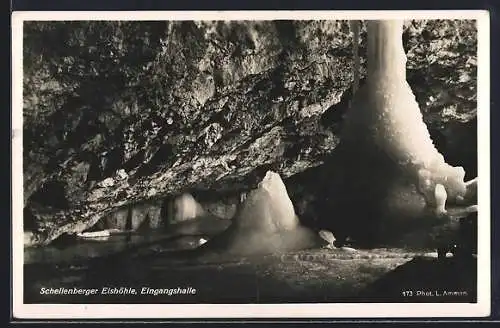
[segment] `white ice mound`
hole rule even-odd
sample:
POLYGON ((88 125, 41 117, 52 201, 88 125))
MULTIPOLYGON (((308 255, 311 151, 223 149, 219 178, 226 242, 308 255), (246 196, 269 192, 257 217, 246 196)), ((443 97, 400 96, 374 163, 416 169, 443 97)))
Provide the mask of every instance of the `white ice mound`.
POLYGON ((294 208, 281 177, 276 173, 269 171, 256 189, 249 193, 237 213, 230 227, 222 234, 212 239, 203 245, 205 250, 212 250, 216 249, 234 255, 244 255, 272 253, 303 249, 319 246, 322 244, 318 235, 312 231, 300 225, 299 220, 295 213, 294 208))
POLYGON ((294 229, 299 222, 294 210, 293 204, 288 195, 287 190, 279 174, 268 170, 265 177, 259 184, 257 189, 250 192, 245 201, 242 205, 236 219, 239 227, 246 229, 256 229, 271 232, 294 229))
POLYGON ((202 216, 204 213, 202 206, 196 201, 192 195, 185 193, 174 200, 173 205, 173 216, 170 220, 174 222, 179 222, 193 219, 202 216))

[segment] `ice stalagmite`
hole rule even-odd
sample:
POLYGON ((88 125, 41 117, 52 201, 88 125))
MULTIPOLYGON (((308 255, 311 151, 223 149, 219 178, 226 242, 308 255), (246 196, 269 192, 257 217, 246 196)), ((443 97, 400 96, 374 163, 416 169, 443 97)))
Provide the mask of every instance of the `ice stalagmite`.
POLYGON ((269 171, 256 189, 249 193, 230 226, 225 232, 203 245, 206 250, 214 250, 233 255, 247 255, 273 253, 304 249, 314 247, 323 243, 317 234, 301 225, 298 218, 281 177, 276 173, 269 171))
POLYGON ((173 211, 171 219, 175 222, 184 221, 196 218, 205 215, 204 211, 201 205, 196 201, 192 195, 186 193, 175 199, 172 205, 173 207, 172 211, 173 211))
POLYGON ((367 75, 366 84, 362 86, 354 96, 345 119, 341 144, 338 155, 343 159, 343 166, 331 174, 343 175, 340 182, 342 192, 336 192, 334 203, 340 215, 352 217, 344 219, 353 221, 351 229, 364 230, 364 236, 386 234, 383 238, 398 235, 402 230, 411 229, 419 225, 418 219, 429 216, 428 212, 441 214, 445 212, 444 206, 449 203, 459 204, 465 202, 468 186, 464 181, 465 172, 462 167, 453 167, 447 164, 433 143, 412 90, 406 80, 406 57, 402 42, 403 20, 367 21, 368 48, 367 53, 367 75), (365 227, 360 222, 366 223, 365 227))

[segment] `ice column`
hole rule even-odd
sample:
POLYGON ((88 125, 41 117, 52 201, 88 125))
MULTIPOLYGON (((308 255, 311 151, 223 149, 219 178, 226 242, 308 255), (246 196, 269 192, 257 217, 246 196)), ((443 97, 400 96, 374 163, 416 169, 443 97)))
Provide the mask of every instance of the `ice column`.
POLYGON ((352 116, 361 116, 353 119, 362 124, 376 145, 389 155, 410 177, 423 195, 430 206, 436 206, 436 187, 439 183, 444 187, 449 200, 458 202, 463 199, 466 192, 466 185, 463 180, 465 173, 462 167, 453 167, 447 164, 442 156, 435 147, 424 122, 418 104, 412 91, 406 80, 406 57, 402 43, 403 21, 388 20, 384 21, 367 21, 368 47, 368 65, 367 88, 363 105, 352 109, 352 116))

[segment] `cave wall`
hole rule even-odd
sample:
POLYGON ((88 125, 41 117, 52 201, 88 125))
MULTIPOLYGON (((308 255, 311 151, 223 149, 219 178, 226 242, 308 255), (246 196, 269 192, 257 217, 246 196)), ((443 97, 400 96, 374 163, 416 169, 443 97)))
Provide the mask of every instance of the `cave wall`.
MULTIPOLYGON (((239 195, 253 188, 270 168, 284 178, 298 214, 313 223, 316 216, 313 204, 317 194, 314 169, 335 153, 344 114, 349 102, 352 79, 352 38, 347 21, 193 21, 117 22, 83 21, 79 22, 25 22, 23 52, 24 77, 23 108, 24 205, 33 215, 31 227, 37 237, 35 243, 47 243, 62 233, 85 229, 124 206, 192 191, 239 195)), ((405 26, 404 41, 408 56, 408 81, 416 95, 426 122, 439 149, 451 163, 464 165, 467 173, 477 171, 476 155, 476 27, 473 21, 435 21, 408 21, 405 26)), ((360 41, 362 78, 365 72, 366 33, 363 28, 360 41)))

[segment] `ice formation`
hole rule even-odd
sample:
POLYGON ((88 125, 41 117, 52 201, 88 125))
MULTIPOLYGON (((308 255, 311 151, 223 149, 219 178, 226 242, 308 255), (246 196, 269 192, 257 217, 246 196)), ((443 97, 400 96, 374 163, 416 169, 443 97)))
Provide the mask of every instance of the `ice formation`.
POLYGON ((436 184, 435 189, 434 197, 436 201, 436 206, 435 210, 437 215, 441 215, 446 213, 446 208, 445 208, 447 197, 447 193, 443 185, 439 184, 436 184))
POLYGON ((466 183, 466 188, 467 190, 463 199, 459 199, 465 203, 473 203, 477 202, 477 177, 467 182, 466 183))
POLYGON ((201 205, 196 201, 192 195, 186 193, 180 196, 174 200, 173 207, 173 211, 172 215, 171 220, 175 222, 181 221, 190 220, 203 215, 204 211, 201 205))
MULTIPOLYGON (((346 120, 345 137, 346 141, 355 143, 364 142, 366 146, 373 146, 379 148, 394 161, 398 164, 424 197, 428 206, 436 209, 436 185, 442 185, 449 201, 458 202, 465 197, 467 189, 464 179, 465 173, 463 167, 454 167, 447 164, 442 156, 435 147, 422 117, 419 106, 411 89, 406 80, 406 58, 402 42, 403 20, 367 21, 368 43, 368 62, 367 83, 356 95, 346 120)), ((438 186, 440 198, 443 190, 438 186)))
POLYGON ((234 255, 264 254, 309 248, 319 246, 320 238, 316 233, 300 225, 300 223, 281 177, 277 173, 269 171, 256 189, 250 192, 239 209, 231 225, 225 232, 203 245, 205 250, 217 250, 234 255))
POLYGON ((332 232, 331 232, 327 230, 320 230, 319 233, 318 233, 321 238, 330 244, 334 244, 335 240, 336 240, 332 232))
POLYGON ((259 184, 257 189, 253 191, 248 195, 239 212, 239 220, 237 220, 238 225, 243 228, 258 229, 262 229, 266 231, 273 232, 284 230, 289 230, 295 228, 299 223, 292 203, 289 197, 285 186, 278 173, 268 171, 263 179, 259 184))

